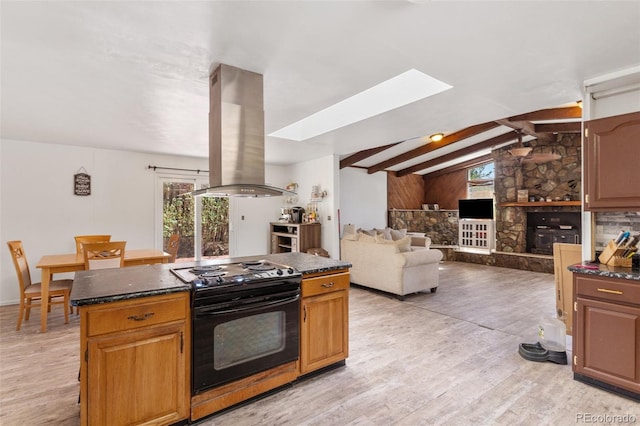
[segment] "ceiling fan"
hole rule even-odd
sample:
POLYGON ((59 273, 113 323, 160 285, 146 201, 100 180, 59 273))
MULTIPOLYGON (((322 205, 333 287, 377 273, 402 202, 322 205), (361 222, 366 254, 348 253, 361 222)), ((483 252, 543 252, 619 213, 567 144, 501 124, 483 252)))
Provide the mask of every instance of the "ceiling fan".
POLYGON ((519 164, 528 163, 535 163, 537 164, 544 163, 560 159, 562 157, 558 154, 552 153, 533 153, 533 147, 528 146, 524 146, 522 139, 522 132, 517 130, 518 138, 518 142, 515 147, 508 150, 508 152, 512 158, 519 164))

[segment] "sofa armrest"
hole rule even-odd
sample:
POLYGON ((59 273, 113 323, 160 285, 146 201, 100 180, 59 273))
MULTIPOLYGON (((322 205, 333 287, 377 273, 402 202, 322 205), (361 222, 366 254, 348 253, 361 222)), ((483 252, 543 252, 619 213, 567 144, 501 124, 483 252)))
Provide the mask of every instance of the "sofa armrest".
POLYGON ((432 241, 431 241, 430 237, 422 236, 411 236, 411 246, 414 247, 422 249, 423 248, 427 248, 427 250, 430 246, 432 241))
POLYGON ((421 250, 399 253, 397 253, 396 258, 396 265, 401 268, 403 267, 412 266, 430 263, 438 263, 443 257, 441 250, 431 249, 426 250, 421 250))

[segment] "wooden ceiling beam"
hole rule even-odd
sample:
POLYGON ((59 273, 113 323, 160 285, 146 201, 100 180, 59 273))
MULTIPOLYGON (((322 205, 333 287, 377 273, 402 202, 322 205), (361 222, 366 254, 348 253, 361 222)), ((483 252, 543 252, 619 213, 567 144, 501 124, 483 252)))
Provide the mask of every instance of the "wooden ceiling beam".
POLYGON ((487 131, 499 126, 496 122, 487 122, 460 130, 444 137, 441 141, 428 143, 412 150, 404 153, 392 158, 379 163, 372 166, 367 169, 367 174, 372 174, 397 164, 404 162, 446 146, 487 131))
POLYGON ((582 122, 565 122, 563 123, 547 123, 535 124, 535 131, 538 133, 581 133, 582 122))
POLYGON ((445 162, 450 161, 465 155, 471 154, 478 151, 498 145, 517 140, 517 136, 516 132, 508 132, 503 134, 470 146, 433 159, 415 165, 398 171, 395 174, 399 177, 413 173, 427 168, 436 166, 445 162))
POLYGON ((534 121, 555 120, 577 118, 582 118, 582 108, 576 106, 570 107, 554 108, 535 111, 519 115, 508 117, 507 120, 512 121, 534 121))
POLYGON ((366 159, 370 157, 386 150, 402 142, 397 142, 390 144, 374 148, 363 150, 344 158, 345 159, 340 160, 340 169, 351 166, 356 163, 366 159))

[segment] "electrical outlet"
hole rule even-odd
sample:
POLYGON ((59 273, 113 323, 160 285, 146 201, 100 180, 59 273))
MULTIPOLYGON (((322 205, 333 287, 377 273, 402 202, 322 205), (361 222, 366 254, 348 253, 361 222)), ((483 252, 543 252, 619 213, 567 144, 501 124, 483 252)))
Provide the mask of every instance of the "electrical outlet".
POLYGON ((329 221, 331 220, 331 216, 329 214, 327 217, 328 222, 329 221))

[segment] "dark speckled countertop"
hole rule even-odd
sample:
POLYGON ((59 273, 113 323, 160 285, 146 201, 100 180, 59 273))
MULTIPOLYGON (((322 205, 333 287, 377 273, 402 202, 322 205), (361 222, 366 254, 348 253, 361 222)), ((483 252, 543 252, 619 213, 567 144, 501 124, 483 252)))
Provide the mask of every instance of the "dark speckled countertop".
POLYGON ((220 264, 263 259, 292 267, 298 270, 304 275, 335 271, 350 268, 351 264, 343 261, 302 253, 281 253, 259 256, 254 256, 174 264, 160 264, 136 266, 116 269, 93 270, 76 272, 71 297, 71 305, 76 306, 83 306, 186 291, 190 291, 190 286, 184 283, 169 271, 172 267, 186 267, 200 265, 220 264))
POLYGON ((608 266, 609 265, 602 264, 595 262, 583 262, 568 267, 569 270, 575 273, 600 276, 610 278, 615 278, 633 280, 640 282, 640 268, 636 267, 628 268, 608 266))

